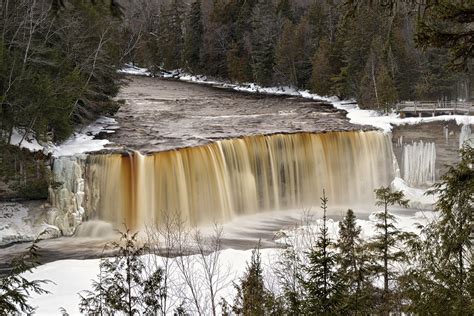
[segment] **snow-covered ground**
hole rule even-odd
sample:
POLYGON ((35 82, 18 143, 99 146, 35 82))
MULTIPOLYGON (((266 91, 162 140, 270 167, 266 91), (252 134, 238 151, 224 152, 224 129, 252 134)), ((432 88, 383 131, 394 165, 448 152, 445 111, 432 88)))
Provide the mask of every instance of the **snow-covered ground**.
POLYGON ((52 146, 46 149, 52 153, 54 157, 67 156, 88 152, 103 150, 107 144, 111 144, 109 140, 103 139, 96 139, 96 136, 100 133, 114 133, 115 130, 119 128, 118 123, 112 118, 103 116, 99 118, 91 124, 73 134, 69 139, 57 146, 52 146))
POLYGON ((35 239, 40 233, 45 232, 42 238, 53 237, 60 235, 59 230, 57 227, 44 223, 45 212, 41 205, 32 205, 30 209, 28 205, 14 202, 0 202, 0 246, 16 242, 29 241, 35 239))
POLYGON ((23 137, 24 135, 17 130, 15 129, 14 128, 10 142, 11 145, 19 146, 21 148, 25 148, 33 152, 36 151, 42 151, 44 150, 44 146, 40 145, 36 139, 30 135, 23 137))
MULTIPOLYGON (((100 260, 93 260, 63 260, 49 263, 41 266, 27 276, 32 279, 47 279, 53 281, 44 287, 52 293, 39 296, 33 295, 30 303, 37 307, 37 315, 48 315, 59 314, 59 308, 64 307, 71 316, 79 314, 78 306, 79 302, 78 292, 91 289, 91 281, 98 278, 100 260)), ((217 303, 221 297, 232 303, 236 293, 232 282, 242 276, 251 257, 252 250, 243 250, 225 249, 219 253, 219 276, 217 284, 220 289, 217 293, 217 303)), ((169 311, 171 314, 182 301, 183 297, 190 297, 189 292, 177 263, 181 258, 169 259, 171 264, 169 271, 170 282, 169 303, 169 311)), ((321 219, 310 224, 289 229, 281 232, 282 237, 277 241, 283 244, 290 243, 294 245, 308 245, 308 236, 318 230, 321 224, 321 219)), ((278 286, 272 276, 272 272, 276 265, 282 249, 273 248, 261 250, 262 265, 264 269, 265 280, 269 288, 278 289, 278 286)), ((204 286, 202 265, 198 255, 184 257, 198 283, 200 299, 204 308, 209 308, 209 299, 207 290, 204 286)), ((415 223, 425 224, 435 217, 434 212, 420 212, 405 216, 397 215, 397 226, 404 231, 418 233, 415 223)), ((367 239, 375 235, 375 220, 372 214, 368 220, 357 220, 358 225, 362 226, 362 237, 367 239)), ((148 255, 143 257, 144 262, 152 265, 157 264, 164 267, 164 258, 148 255)), ((328 224, 330 236, 334 240, 338 233, 338 221, 329 220, 328 224)), ((193 311, 192 306, 188 306, 189 311, 193 311)), ((208 309, 205 314, 209 313, 208 309)))
POLYGON ((118 123, 112 118, 103 116, 100 117, 92 123, 77 131, 65 141, 61 144, 57 145, 51 143, 41 144, 33 137, 29 135, 22 140, 23 135, 17 131, 14 131, 10 144, 14 145, 18 145, 31 151, 42 151, 46 154, 51 153, 54 157, 65 156, 71 156, 77 154, 88 152, 97 151, 104 149, 106 145, 110 144, 110 141, 103 139, 97 139, 96 136, 100 133, 112 133, 119 128, 118 123))
POLYGON ((0 245, 8 244, 13 241, 32 240, 38 232, 33 229, 32 225, 27 221, 28 215, 28 209, 24 206, 17 203, 11 202, 13 203, 0 203, 0 245))

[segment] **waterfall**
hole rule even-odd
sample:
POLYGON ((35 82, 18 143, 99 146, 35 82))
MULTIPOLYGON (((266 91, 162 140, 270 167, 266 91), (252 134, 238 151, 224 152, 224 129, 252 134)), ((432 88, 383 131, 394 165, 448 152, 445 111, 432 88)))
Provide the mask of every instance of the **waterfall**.
POLYGON ((119 225, 125 221, 130 227, 139 227, 145 224, 159 223, 165 212, 177 212, 194 224, 228 220, 235 216, 273 210, 300 209, 319 205, 321 193, 325 189, 331 206, 373 205, 375 188, 389 185, 394 175, 393 155, 390 136, 379 132, 367 132, 332 132, 320 134, 305 133, 252 136, 219 141, 206 145, 144 155, 137 152, 125 154, 89 155, 85 163, 85 199, 83 205, 88 219, 99 219, 119 225))
POLYGON ((434 142, 426 142, 420 141, 409 144, 405 144, 403 148, 402 160, 403 170, 403 179, 412 186, 429 185, 433 184, 435 181, 436 148, 436 147, 434 142))

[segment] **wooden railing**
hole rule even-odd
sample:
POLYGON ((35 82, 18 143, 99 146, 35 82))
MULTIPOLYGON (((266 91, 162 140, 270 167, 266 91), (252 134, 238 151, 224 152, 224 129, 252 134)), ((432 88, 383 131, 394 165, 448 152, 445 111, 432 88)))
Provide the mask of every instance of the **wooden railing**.
POLYGON ((427 114, 431 113, 432 115, 449 114, 474 114, 474 102, 469 101, 404 101, 396 104, 396 111, 400 113, 406 114, 419 115, 426 113, 427 114))

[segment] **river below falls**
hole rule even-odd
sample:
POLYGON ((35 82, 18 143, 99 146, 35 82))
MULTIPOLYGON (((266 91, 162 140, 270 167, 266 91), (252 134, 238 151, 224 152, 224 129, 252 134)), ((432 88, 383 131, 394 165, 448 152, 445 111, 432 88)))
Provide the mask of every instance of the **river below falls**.
MULTIPOLYGON (((276 240, 282 237, 282 232, 306 225, 311 225, 317 220, 322 218, 322 212, 318 206, 310 209, 268 212, 240 217, 224 224, 216 224, 223 229, 222 240, 222 249, 246 250, 255 248, 259 243, 261 248, 271 248, 284 246, 276 240)), ((107 228, 104 237, 87 237, 77 236, 53 238, 39 241, 39 260, 40 264, 67 259, 84 260, 110 256, 114 253, 105 246, 109 243, 118 240, 119 235, 115 233, 110 233, 107 228)), ((0 247, 0 276, 10 271, 10 262, 16 257, 22 254, 31 242, 20 242, 9 246, 0 247)), ((330 209, 328 218, 338 222, 344 215, 348 208, 330 209)), ((393 213, 400 216, 413 216, 420 209, 394 209, 393 213)), ((215 228, 209 225, 196 228, 206 237, 212 236, 215 228)), ((369 220, 370 211, 355 209, 356 215, 359 220, 369 220)), ((94 225, 105 225, 100 222, 94 225)), ((370 210, 376 210, 373 206, 370 210)))

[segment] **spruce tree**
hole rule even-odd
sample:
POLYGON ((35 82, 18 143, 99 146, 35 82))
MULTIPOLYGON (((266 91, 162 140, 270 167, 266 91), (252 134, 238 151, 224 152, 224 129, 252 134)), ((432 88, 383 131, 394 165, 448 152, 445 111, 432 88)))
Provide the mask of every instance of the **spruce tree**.
POLYGON ((411 245, 411 265, 407 272, 401 279, 403 292, 409 303, 406 309, 406 313, 441 315, 474 315, 474 277, 472 243, 474 234, 473 233, 474 173, 474 149, 468 146, 461 150, 461 161, 454 166, 450 167, 431 191, 439 195, 436 209, 439 213, 439 217, 421 228, 420 238, 411 245))
POLYGON ((51 282, 47 280, 28 280, 23 274, 27 272, 31 272, 39 263, 39 249, 38 242, 41 234, 34 241, 31 246, 27 247, 26 253, 14 259, 11 263, 12 270, 7 275, 0 278, 0 315, 8 315, 33 314, 36 308, 28 302, 30 295, 34 293, 39 295, 50 293, 42 287, 44 285, 51 282))
MULTIPOLYGON (((472 263, 473 257, 472 244, 474 233, 474 219, 473 215, 474 205, 474 149, 469 146, 465 146, 460 150, 461 160, 456 166, 450 167, 448 171, 441 177, 441 182, 437 183, 431 193, 438 194, 438 200, 436 204, 437 209, 440 213, 439 230, 443 255, 443 259, 451 262, 455 268, 454 278, 459 299, 457 309, 470 301, 467 298, 467 281, 472 279, 472 274, 469 278, 467 273, 472 273, 472 263)), ((471 304, 474 293, 470 292, 471 304)))
POLYGON ((162 5, 160 14, 158 39, 159 53, 158 60, 163 66, 166 69, 172 70, 180 68, 182 64, 183 42, 183 22, 182 18, 184 10, 182 0, 173 0, 168 6, 162 5))
POLYGON ((305 297, 304 278, 304 265, 299 254, 292 245, 281 251, 281 255, 277 263, 277 267, 275 272, 282 290, 282 297, 285 313, 287 315, 292 315, 296 316, 302 314, 305 297))
POLYGON ((331 94, 331 86, 332 84, 331 79, 333 75, 332 70, 330 63, 330 43, 324 40, 320 42, 319 47, 312 60, 312 68, 311 87, 313 91, 323 96, 331 94))
POLYGON ((184 49, 183 53, 184 63, 185 67, 192 73, 197 73, 200 71, 201 63, 201 53, 203 45, 203 28, 202 17, 201 0, 196 0, 191 4, 191 8, 189 13, 187 17, 184 40, 184 49))
POLYGON ((251 52, 253 76, 254 81, 262 85, 268 85, 272 83, 274 62, 275 44, 277 35, 275 11, 271 0, 259 0, 253 9, 251 20, 252 31, 251 36, 251 52))
POLYGON ((398 98, 398 94, 392 76, 384 65, 382 65, 379 70, 377 76, 378 87, 379 91, 378 95, 380 104, 383 108, 387 114, 395 104, 398 98))
POLYGON ((372 283, 369 260, 370 260, 366 250, 366 246, 360 236, 361 231, 361 227, 356 224, 356 217, 350 208, 344 218, 339 224, 339 237, 337 243, 339 254, 337 258, 338 265, 338 269, 341 280, 342 303, 340 309, 345 314, 356 315, 374 312, 373 308, 374 290, 372 283))
MULTIPOLYGON (((240 280, 240 283, 235 285, 237 293, 232 310, 236 315, 268 315, 281 314, 282 310, 280 303, 275 297, 265 286, 263 276, 263 269, 261 265, 261 255, 258 245, 257 248, 252 251, 251 259, 247 266, 247 269, 244 275, 240 280)), ((228 309, 227 303, 224 300, 222 305, 224 310, 228 309)))
POLYGON ((391 267, 396 263, 405 262, 407 259, 407 254, 402 248, 404 242, 409 240, 413 235, 403 232, 396 227, 396 221, 395 216, 389 213, 389 206, 398 205, 404 207, 408 207, 408 200, 405 199, 402 191, 393 191, 388 187, 382 187, 375 190, 376 198, 376 206, 384 207, 382 211, 375 213, 376 224, 375 227, 378 233, 373 238, 369 246, 373 253, 373 257, 375 260, 375 265, 374 270, 376 274, 381 276, 383 280, 383 289, 380 310, 383 314, 388 314, 393 311, 396 306, 395 288, 391 282, 396 281, 397 271, 391 267))
POLYGON ((162 296, 166 295, 166 289, 162 284, 162 269, 158 268, 150 273, 145 273, 145 266, 140 256, 144 254, 144 247, 138 245, 137 234, 127 230, 121 233, 119 242, 113 242, 111 246, 116 252, 115 258, 106 258, 101 260, 100 265, 100 272, 98 276, 98 280, 94 280, 92 285, 93 291, 84 291, 80 296, 79 310, 83 313, 97 315, 123 313, 127 315, 137 315, 142 313, 151 314, 157 313, 161 308, 160 304, 162 296))
POLYGON ((306 277, 304 281, 304 287, 306 292, 303 304, 303 313, 309 315, 330 315, 336 313, 340 307, 341 296, 340 289, 340 278, 337 272, 336 266, 337 258, 333 249, 331 249, 333 245, 328 234, 327 219, 327 204, 328 200, 323 189, 323 195, 321 198, 321 207, 323 211, 323 220, 315 246, 307 253, 308 259, 308 263, 306 267, 306 277))

